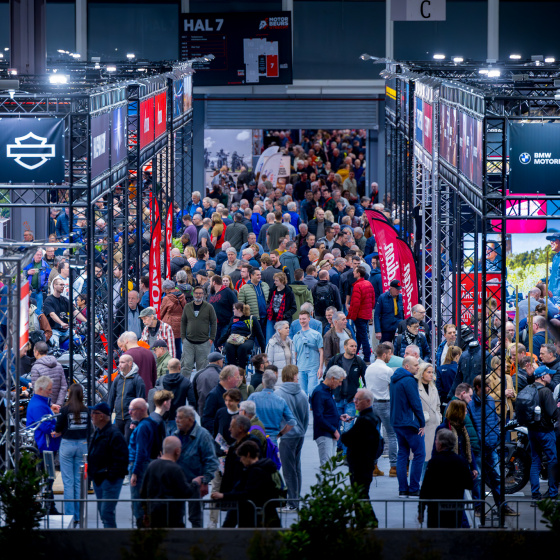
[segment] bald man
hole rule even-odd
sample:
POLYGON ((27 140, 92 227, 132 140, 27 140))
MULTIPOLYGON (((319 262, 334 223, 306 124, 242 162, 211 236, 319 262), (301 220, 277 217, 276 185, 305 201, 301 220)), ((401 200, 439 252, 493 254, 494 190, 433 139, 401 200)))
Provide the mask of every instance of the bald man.
MULTIPOLYGON (((183 469, 176 463, 181 453, 182 447, 180 439, 175 436, 168 436, 163 442, 163 452, 161 457, 151 462, 145 473, 140 494, 141 499, 161 499, 161 500, 194 498, 198 495, 197 490, 202 481, 202 476, 197 477, 191 482, 187 481, 183 469)), ((153 528, 158 527, 180 528, 185 527, 184 514, 184 504, 179 502, 175 503, 162 502, 149 502, 146 508, 149 526, 153 528)))

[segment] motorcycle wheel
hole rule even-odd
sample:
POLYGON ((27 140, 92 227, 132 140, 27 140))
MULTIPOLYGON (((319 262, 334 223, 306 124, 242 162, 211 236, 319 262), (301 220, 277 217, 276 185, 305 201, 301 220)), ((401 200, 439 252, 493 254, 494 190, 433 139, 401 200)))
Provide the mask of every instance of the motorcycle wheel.
POLYGON ((505 494, 513 494, 522 490, 526 485, 529 480, 531 463, 531 457, 524 451, 518 448, 514 453, 510 461, 506 464, 505 471, 505 494))

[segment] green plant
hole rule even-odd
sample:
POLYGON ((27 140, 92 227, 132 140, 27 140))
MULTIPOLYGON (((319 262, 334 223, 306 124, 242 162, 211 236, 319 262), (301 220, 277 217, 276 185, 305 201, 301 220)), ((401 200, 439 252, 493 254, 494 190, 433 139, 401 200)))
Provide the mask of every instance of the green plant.
POLYGON ((549 499, 538 501, 538 507, 542 512, 543 517, 544 519, 540 521, 545 524, 547 528, 548 528, 556 532, 560 532, 560 501, 556 499, 549 499))
POLYGON ((279 533, 278 540, 256 533, 248 553, 250 557, 256 560, 265 557, 269 560, 298 558, 298 560, 310 560, 318 558, 325 560, 332 558, 338 560, 342 557, 366 557, 371 560, 381 557, 381 545, 371 530, 377 528, 377 521, 368 503, 360 501, 362 497, 359 486, 348 483, 348 474, 338 469, 343 464, 335 457, 322 467, 317 477, 317 483, 311 487, 309 494, 304 497, 297 522, 291 526, 289 531, 279 533))
POLYGON ((0 508, 4 521, 4 525, 0 530, 3 537, 9 537, 23 533, 27 533, 39 526, 40 519, 45 515, 45 510, 38 497, 45 479, 44 471, 38 469, 39 460, 31 453, 23 452, 17 470, 9 470, 0 476, 0 508))
POLYGON ((168 531, 162 529, 139 529, 132 532, 130 550, 126 549, 121 550, 123 560, 167 560, 166 550, 161 547, 168 531))

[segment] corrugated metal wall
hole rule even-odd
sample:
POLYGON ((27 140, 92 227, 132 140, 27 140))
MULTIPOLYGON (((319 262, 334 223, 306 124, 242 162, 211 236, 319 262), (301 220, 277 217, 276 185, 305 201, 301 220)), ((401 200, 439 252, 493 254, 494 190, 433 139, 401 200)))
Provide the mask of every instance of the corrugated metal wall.
POLYGON ((233 98, 222 97, 205 99, 205 128, 224 128, 228 129, 251 128, 355 128, 378 129, 378 101, 373 98, 299 98, 295 99, 275 98, 233 98))

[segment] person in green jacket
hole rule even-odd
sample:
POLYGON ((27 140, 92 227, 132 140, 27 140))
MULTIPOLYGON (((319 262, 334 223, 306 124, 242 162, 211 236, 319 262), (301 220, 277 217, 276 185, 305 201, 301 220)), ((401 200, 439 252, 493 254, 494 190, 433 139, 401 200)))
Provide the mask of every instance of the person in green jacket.
POLYGON ((292 316, 292 320, 294 321, 298 319, 301 308, 302 305, 307 302, 314 304, 312 294, 306 284, 304 284, 302 280, 305 274, 302 268, 296 269, 294 274, 295 278, 295 282, 289 285, 294 294, 296 302, 296 312, 292 316))
POLYGON ((164 340, 156 340, 151 348, 154 353, 156 357, 156 366, 157 376, 158 380, 162 375, 168 374, 168 362, 173 357, 169 354, 167 344, 164 340))

